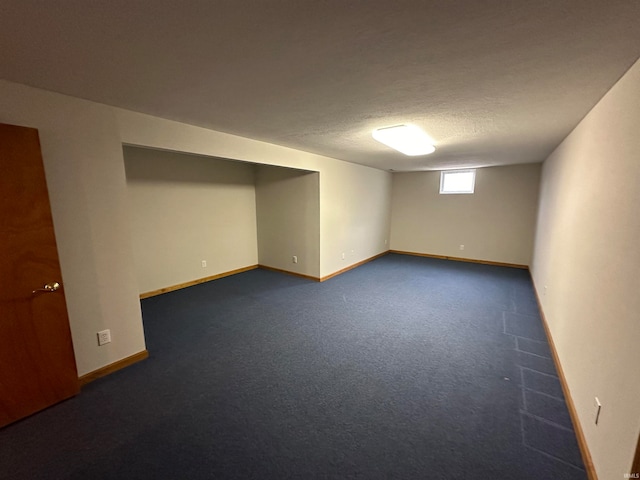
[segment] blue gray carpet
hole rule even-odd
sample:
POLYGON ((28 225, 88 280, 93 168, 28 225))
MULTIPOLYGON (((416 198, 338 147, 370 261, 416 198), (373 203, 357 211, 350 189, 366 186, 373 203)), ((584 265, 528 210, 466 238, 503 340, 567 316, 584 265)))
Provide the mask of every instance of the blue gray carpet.
POLYGON ((255 270, 142 301, 149 359, 86 386, 79 396, 0 431, 0 477, 18 479, 454 479, 586 480, 586 476, 540 319, 529 275, 523 270, 390 254, 321 284, 271 271, 255 270))

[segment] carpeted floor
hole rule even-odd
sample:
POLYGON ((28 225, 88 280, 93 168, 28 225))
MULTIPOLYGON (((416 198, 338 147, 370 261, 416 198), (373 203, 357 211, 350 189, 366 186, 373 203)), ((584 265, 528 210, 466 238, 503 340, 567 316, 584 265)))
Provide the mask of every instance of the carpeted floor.
POLYGON ((86 386, 79 396, 0 431, 0 477, 15 479, 290 479, 503 479, 568 480, 587 479, 540 320, 528 272, 522 270, 390 254, 321 284, 271 271, 255 270, 142 301, 149 359, 86 386))

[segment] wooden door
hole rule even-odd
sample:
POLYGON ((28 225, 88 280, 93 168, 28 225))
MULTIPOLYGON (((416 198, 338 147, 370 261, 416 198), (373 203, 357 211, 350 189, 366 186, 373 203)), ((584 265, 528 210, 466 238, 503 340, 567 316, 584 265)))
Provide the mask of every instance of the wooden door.
POLYGON ((0 124, 0 427, 22 418, 78 393, 79 386, 62 283, 52 219, 37 130, 28 128, 0 124))

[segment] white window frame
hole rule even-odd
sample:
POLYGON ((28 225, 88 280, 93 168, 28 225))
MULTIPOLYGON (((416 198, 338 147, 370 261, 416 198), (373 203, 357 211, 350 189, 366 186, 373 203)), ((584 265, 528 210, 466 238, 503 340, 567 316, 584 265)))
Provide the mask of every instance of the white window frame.
POLYGON ((445 170, 441 171, 440 180, 440 187, 439 194, 473 194, 475 189, 476 169, 459 169, 455 170, 445 170), (443 190, 446 174, 458 174, 460 173, 472 173, 472 184, 470 190, 448 191, 443 190))

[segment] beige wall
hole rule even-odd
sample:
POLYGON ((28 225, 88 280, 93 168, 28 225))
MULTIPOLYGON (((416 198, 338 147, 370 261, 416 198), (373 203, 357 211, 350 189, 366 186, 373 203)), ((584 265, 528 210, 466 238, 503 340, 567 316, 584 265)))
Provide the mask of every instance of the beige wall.
POLYGON ((109 107, 10 83, 0 81, 0 122, 38 128, 57 241, 78 372, 82 375, 141 351, 145 348, 128 217, 128 203, 122 150, 116 116, 109 107), (112 342, 98 348, 96 333, 106 328, 111 329, 112 342))
POLYGON ((138 281, 134 264, 133 243, 129 213, 130 209, 122 145, 147 147, 270 165, 276 165, 319 172, 320 189, 320 275, 325 276, 385 250, 384 241, 389 232, 390 173, 325 157, 90 102, 0 80, 0 122, 25 126, 39 129, 65 288, 78 371, 82 375, 144 350, 145 346, 139 300, 138 281), (106 328, 112 330, 112 343, 98 347, 95 333, 106 328), (342 261, 339 253, 351 251, 355 252, 342 261))
POLYGON ((529 265, 532 253, 541 164, 526 164, 513 166, 482 168, 476 170, 475 194, 458 195, 439 195, 440 171, 405 173, 394 173, 393 180, 391 238, 391 250, 397 250, 525 265, 529 265), (459 245, 464 245, 464 250, 460 250, 459 245))
POLYGON ((372 169, 360 169, 357 165, 341 162, 322 170, 320 175, 321 221, 321 276, 324 277, 358 262, 388 250, 390 230, 390 212, 392 177, 390 173, 372 169))
POLYGON ((577 411, 600 479, 617 479, 629 472, 640 428, 640 251, 638 244, 640 230, 640 63, 636 63, 626 75, 614 86, 545 162, 542 177, 540 205, 532 271, 577 411), (597 395, 602 403, 601 417, 596 427, 594 399, 597 395))
POLYGON ((257 264, 256 215, 254 168, 249 164, 199 156, 125 146, 124 153, 130 208, 129 214, 139 292, 142 293, 257 264), (203 269, 201 261, 207 261, 207 266, 203 269))
POLYGON ((320 249, 319 174, 315 172, 307 172, 291 169, 262 165, 256 167, 256 203, 258 238, 258 258, 261 265, 272 267, 315 277, 320 277, 320 249), (295 254, 299 262, 293 263, 292 258, 295 254))
POLYGON ((369 258, 386 250, 385 240, 389 239, 391 184, 391 173, 314 154, 209 130, 121 109, 115 109, 121 141, 126 144, 171 150, 246 161, 255 163, 288 167, 319 172, 320 190, 320 275, 324 277, 364 259, 369 258), (345 260, 340 256, 345 252, 345 260))

